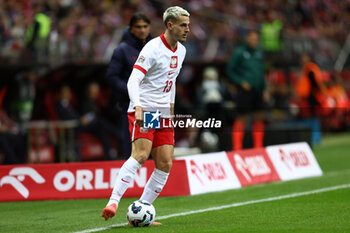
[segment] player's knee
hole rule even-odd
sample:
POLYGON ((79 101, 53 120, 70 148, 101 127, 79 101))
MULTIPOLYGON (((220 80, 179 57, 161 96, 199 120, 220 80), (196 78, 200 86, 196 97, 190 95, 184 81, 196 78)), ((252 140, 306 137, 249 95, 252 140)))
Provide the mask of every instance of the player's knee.
POLYGON ((163 161, 159 161, 157 165, 156 164, 157 169, 158 169, 164 172, 169 173, 171 169, 172 165, 172 161, 170 159, 169 161, 165 160, 163 161))
POLYGON ((140 164, 144 164, 148 158, 148 154, 144 151, 139 151, 141 152, 135 153, 132 155, 140 164))

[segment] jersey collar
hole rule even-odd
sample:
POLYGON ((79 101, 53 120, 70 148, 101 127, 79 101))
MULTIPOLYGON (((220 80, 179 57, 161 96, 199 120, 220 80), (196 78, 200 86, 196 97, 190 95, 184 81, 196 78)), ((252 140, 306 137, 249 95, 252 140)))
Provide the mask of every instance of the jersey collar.
POLYGON ((170 45, 168 43, 164 36, 164 34, 163 32, 160 36, 161 39, 164 44, 167 48, 173 52, 176 52, 177 48, 177 44, 175 48, 176 49, 172 49, 170 45))

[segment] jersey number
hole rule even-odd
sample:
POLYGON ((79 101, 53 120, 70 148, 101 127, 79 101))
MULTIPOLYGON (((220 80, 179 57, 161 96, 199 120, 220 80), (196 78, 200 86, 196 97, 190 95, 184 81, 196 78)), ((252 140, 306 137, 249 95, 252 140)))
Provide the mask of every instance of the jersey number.
POLYGON ((168 81, 170 80, 166 81, 166 85, 163 90, 163 92, 169 92, 171 90, 173 83, 173 81, 168 81))

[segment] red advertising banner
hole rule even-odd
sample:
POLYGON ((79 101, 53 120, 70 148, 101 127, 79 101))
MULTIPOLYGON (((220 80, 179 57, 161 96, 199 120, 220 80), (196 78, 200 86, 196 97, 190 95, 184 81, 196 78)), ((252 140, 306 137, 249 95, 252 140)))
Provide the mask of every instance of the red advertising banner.
MULTIPOLYGON (((160 196, 172 196, 193 195, 237 188, 244 186, 283 180, 299 179, 299 178, 322 175, 322 172, 312 151, 307 143, 293 143, 281 145, 270 146, 266 148, 242 150, 226 152, 219 152, 180 157, 173 161, 173 166, 167 183, 160 196)), ((110 161, 108 162, 95 162, 52 164, 20 165, 10 166, 0 166, 0 201, 44 200, 57 199, 109 198, 118 173, 124 161, 110 161)), ((125 193, 124 197, 140 197, 147 181, 154 169, 154 161, 147 161, 138 171, 131 186, 125 193)))
MULTIPOLYGON (((124 161, 114 161, 112 162, 93 162, 75 163, 53 164, 24 165, 8 166, 0 166, 0 201, 40 200, 57 199, 103 198, 108 198, 112 190, 118 173, 124 161)), ((171 196, 190 195, 185 161, 173 161, 173 167, 167 183, 160 196, 171 196)), ((144 187, 154 168, 154 161, 147 161, 139 170, 135 177, 134 182, 127 191, 124 196, 129 197, 136 197, 141 196, 144 187)))
POLYGON ((265 148, 260 148, 258 149, 252 149, 233 151, 227 152, 228 158, 242 186, 246 186, 256 184, 271 182, 281 180, 273 165, 270 160, 265 148))

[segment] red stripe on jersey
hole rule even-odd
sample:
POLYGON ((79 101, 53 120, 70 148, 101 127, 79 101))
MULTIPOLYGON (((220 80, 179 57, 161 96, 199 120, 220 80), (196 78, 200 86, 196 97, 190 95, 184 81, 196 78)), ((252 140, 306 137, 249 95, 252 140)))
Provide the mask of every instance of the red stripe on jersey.
POLYGON ((135 68, 139 70, 145 74, 146 76, 147 71, 148 70, 146 70, 140 66, 138 65, 134 65, 133 68, 135 68))
POLYGON ((160 37, 162 41, 167 48, 173 52, 176 52, 177 48, 177 44, 175 48, 176 49, 172 49, 170 45, 168 43, 164 36, 164 33, 160 35, 160 37))

